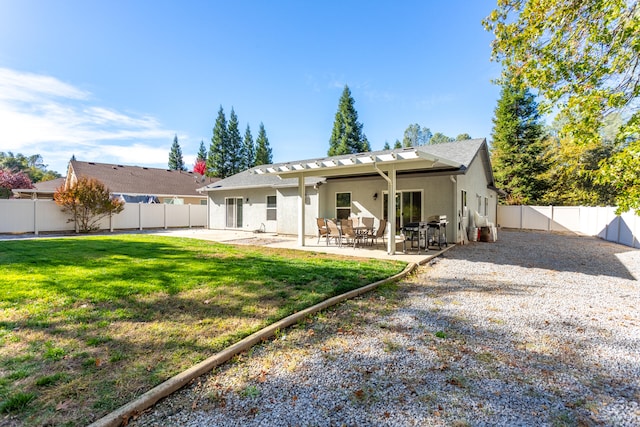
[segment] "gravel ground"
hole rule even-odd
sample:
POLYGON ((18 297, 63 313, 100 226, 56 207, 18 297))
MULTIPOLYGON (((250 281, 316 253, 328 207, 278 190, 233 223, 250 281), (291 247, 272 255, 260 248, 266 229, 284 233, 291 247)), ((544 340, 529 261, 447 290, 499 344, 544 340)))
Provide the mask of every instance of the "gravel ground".
POLYGON ((532 232, 501 231, 498 243, 477 243, 453 248, 404 282, 375 291, 314 316, 195 381, 130 422, 129 426, 388 426, 432 425, 437 426, 640 426, 640 286, 634 277, 640 277, 640 251, 592 238, 532 232))

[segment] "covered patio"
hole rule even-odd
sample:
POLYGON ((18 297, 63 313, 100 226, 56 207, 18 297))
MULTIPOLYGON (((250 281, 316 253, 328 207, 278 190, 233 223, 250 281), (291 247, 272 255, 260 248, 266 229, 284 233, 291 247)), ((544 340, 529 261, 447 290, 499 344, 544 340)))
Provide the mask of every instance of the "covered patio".
POLYGON ((317 237, 306 237, 304 246, 300 246, 296 236, 280 235, 273 233, 260 233, 232 230, 188 229, 158 230, 154 232, 158 234, 192 238, 213 241, 221 243, 251 245, 276 248, 302 250, 312 252, 325 253, 351 257, 368 258, 403 261, 409 263, 424 264, 456 245, 451 244, 441 249, 430 249, 426 252, 423 248, 418 254, 415 248, 404 253, 402 242, 396 242, 396 250, 393 255, 389 254, 382 244, 371 246, 358 246, 354 250, 353 246, 345 245, 341 247, 334 245, 327 246, 323 238, 318 244, 317 237))

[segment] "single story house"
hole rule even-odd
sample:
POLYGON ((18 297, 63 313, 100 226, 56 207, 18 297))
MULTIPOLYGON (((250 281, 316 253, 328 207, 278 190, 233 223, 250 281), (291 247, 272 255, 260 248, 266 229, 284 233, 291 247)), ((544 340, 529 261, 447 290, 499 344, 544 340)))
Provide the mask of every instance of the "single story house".
POLYGON ((100 181, 110 190, 111 194, 129 203, 197 204, 206 206, 208 198, 197 190, 204 185, 216 182, 219 178, 206 178, 192 172, 155 168, 70 160, 65 185, 68 186, 77 181, 78 177, 85 177, 94 178, 100 181))
POLYGON ((346 218, 353 215, 388 219, 388 252, 395 253, 395 238, 405 224, 426 221, 432 216, 446 215, 447 221, 447 241, 460 242, 475 212, 496 223, 498 191, 495 187, 486 139, 472 139, 463 141, 354 154, 258 166, 201 188, 208 198, 208 228, 215 229, 261 230, 283 234, 298 235, 298 245, 304 245, 304 236, 313 236, 317 231, 316 218, 346 218), (395 194, 394 202, 389 203, 389 194, 395 194))
POLYGON ((34 188, 30 189, 13 189, 14 198, 27 199, 52 200, 55 192, 59 187, 65 184, 66 178, 62 177, 47 181, 38 182, 33 184, 34 188))

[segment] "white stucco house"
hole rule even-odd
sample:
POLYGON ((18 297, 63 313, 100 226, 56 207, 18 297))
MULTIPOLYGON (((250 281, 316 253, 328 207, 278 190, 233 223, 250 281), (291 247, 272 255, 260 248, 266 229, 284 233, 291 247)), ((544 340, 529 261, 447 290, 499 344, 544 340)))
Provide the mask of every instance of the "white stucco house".
POLYGON ((299 244, 304 245, 304 236, 313 236, 317 233, 316 218, 343 218, 351 216, 364 216, 388 219, 388 253, 395 253, 395 237, 404 224, 426 220, 433 215, 447 215, 447 241, 459 242, 475 211, 496 223, 498 191, 495 187, 486 139, 473 139, 439 144, 338 156, 258 166, 203 187, 199 191, 208 194, 208 228, 213 229, 261 230, 282 234, 297 235, 299 244), (389 194, 396 194, 395 203, 388 204, 389 194))

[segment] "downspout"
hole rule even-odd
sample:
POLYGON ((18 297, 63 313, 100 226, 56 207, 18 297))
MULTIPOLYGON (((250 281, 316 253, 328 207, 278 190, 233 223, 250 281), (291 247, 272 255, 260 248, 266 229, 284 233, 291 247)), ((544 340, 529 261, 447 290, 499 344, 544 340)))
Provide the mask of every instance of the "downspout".
POLYGON ((453 213, 454 219, 453 217, 454 224, 453 231, 455 235, 454 241, 458 244, 460 238, 462 225, 461 224, 461 215, 458 214, 458 207, 457 203, 458 199, 457 188, 457 182, 456 178, 452 175, 450 175, 450 179, 453 184, 453 213))
POLYGON ((389 229, 390 231, 388 245, 388 255, 395 255, 395 246, 396 248, 395 237, 396 232, 395 227, 396 222, 395 219, 395 186, 393 180, 386 175, 377 165, 374 161, 373 166, 377 173, 381 176, 387 181, 388 185, 388 205, 387 207, 388 211, 387 213, 389 229))

